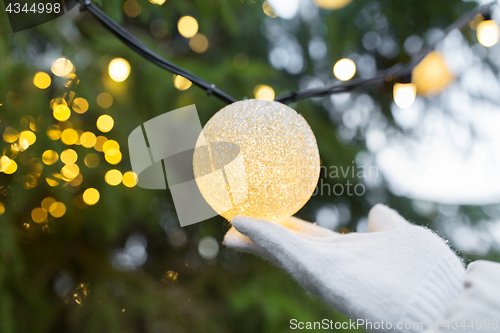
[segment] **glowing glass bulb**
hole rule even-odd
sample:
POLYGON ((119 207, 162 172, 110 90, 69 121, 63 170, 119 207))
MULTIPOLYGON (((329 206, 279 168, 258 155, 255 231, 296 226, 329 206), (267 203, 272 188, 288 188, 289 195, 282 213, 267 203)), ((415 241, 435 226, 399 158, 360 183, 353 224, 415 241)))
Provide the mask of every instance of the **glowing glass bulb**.
POLYGON ((318 7, 329 10, 334 10, 342 8, 346 6, 352 2, 352 0, 314 0, 318 7))
POLYGON ((356 66, 354 62, 350 59, 346 58, 339 60, 334 66, 333 70, 334 74, 339 80, 344 81, 350 80, 355 74, 356 72, 356 66))
POLYGON ((274 100, 275 96, 275 92, 274 92, 273 88, 267 85, 259 85, 255 87, 254 92, 256 99, 262 100, 266 100, 270 101, 274 100))
POLYGON ((190 16, 184 16, 179 19, 177 26, 178 26, 178 30, 181 35, 186 38, 190 38, 194 36, 195 36, 198 31, 198 23, 196 19, 190 16))
POLYGON ((236 102, 222 109, 208 121, 198 139, 193 157, 193 168, 196 182, 201 193, 209 205, 218 213, 230 221, 237 214, 278 221, 295 214, 309 199, 315 188, 319 177, 320 165, 318 148, 313 132, 304 118, 291 108, 278 102, 252 99, 236 102))
POLYGON ((393 90, 394 100, 397 106, 403 109, 409 108, 413 104, 415 100, 416 94, 416 85, 412 83, 396 83, 393 90))
POLYGON ((434 95, 439 93, 453 82, 454 77, 448 69, 444 57, 439 53, 435 52, 431 52, 413 69, 412 76, 412 82, 416 84, 418 93, 424 95, 434 95))
POLYGON ((63 77, 68 75, 73 72, 75 70, 74 66, 71 61, 65 58, 59 58, 53 62, 51 67, 51 71, 57 76, 63 77))
POLYGON ((51 79, 49 75, 47 73, 43 72, 37 72, 34 77, 33 80, 33 82, 36 87, 40 89, 45 89, 49 87, 51 83, 51 79))
POLYGON ((125 59, 121 58, 114 58, 109 64, 108 69, 109 75, 113 80, 117 82, 121 82, 125 81, 128 77, 131 69, 129 63, 125 59))
POLYGON ((494 45, 498 42, 499 38, 499 28, 496 22, 492 20, 484 20, 477 25, 477 37, 479 41, 483 46, 490 47, 494 45))

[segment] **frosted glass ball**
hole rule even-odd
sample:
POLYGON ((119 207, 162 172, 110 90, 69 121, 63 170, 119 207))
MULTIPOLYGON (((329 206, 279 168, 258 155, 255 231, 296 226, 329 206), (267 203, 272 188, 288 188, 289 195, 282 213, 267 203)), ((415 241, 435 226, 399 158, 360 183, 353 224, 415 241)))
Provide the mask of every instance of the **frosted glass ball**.
POLYGON ((193 166, 196 182, 201 193, 209 205, 219 214, 229 220, 238 215, 242 215, 275 221, 279 221, 296 213, 310 198, 318 182, 320 167, 319 153, 315 137, 310 127, 304 118, 291 108, 278 102, 261 100, 244 100, 228 105, 213 116, 206 124, 197 141, 193 157, 193 166))

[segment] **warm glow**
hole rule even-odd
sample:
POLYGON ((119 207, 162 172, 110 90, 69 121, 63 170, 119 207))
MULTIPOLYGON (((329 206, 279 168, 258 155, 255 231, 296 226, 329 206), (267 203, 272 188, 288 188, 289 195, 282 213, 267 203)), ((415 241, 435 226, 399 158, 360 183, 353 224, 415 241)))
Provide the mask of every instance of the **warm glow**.
POLYGON ((480 22, 477 26, 477 37, 479 41, 483 46, 490 47, 494 45, 498 42, 499 38, 499 28, 496 22, 492 20, 487 20, 480 22))
POLYGON ((34 85, 38 88, 41 89, 45 89, 49 87, 51 83, 51 78, 47 73, 43 72, 37 72, 34 77, 33 80, 34 85))
POLYGON ((50 150, 46 150, 42 155, 42 161, 47 165, 51 165, 57 162, 59 157, 58 153, 56 151, 50 150))
POLYGON ((81 184, 83 181, 83 177, 81 173, 79 173, 74 179, 69 182, 69 186, 70 185, 74 187, 78 187, 77 186, 81 185, 81 184))
POLYGON ((4 155, 0 157, 0 172, 4 172, 9 166, 11 162, 10 158, 7 156, 4 155))
POLYGON ((53 115, 56 120, 61 121, 65 121, 69 119, 71 114, 71 112, 69 108, 66 105, 60 104, 53 109, 53 115))
POLYGON ((114 58, 109 64, 108 69, 109 75, 114 81, 118 82, 122 82, 126 80, 130 74, 131 68, 127 60, 126 60, 122 58, 114 58))
POLYGON ((259 85, 254 88, 254 94, 256 98, 256 99, 263 100, 267 100, 271 101, 274 100, 275 96, 275 92, 274 92, 273 88, 267 85, 259 85))
POLYGON ((62 179, 68 182, 72 180, 77 177, 80 172, 78 165, 74 164, 66 164, 61 170, 61 175, 62 179))
POLYGON ((42 208, 38 207, 34 209, 33 209, 31 213, 32 220, 37 223, 42 223, 46 221, 47 217, 47 212, 42 208))
POLYGON ((65 58, 59 58, 52 63, 51 69, 54 75, 62 77, 67 75, 73 72, 74 71, 74 67, 71 61, 65 58))
POLYGON ((137 184, 138 179, 137 175, 133 172, 131 171, 127 171, 129 172, 124 173, 122 179, 122 181, 125 186, 130 188, 136 186, 137 184))
POLYGON ((318 7, 329 10, 334 10, 342 8, 346 6, 352 2, 352 0, 314 0, 318 7))
POLYGON ((72 109, 77 113, 82 114, 86 112, 88 110, 89 106, 88 102, 86 99, 79 97, 78 97, 74 99, 72 103, 72 109))
POLYGON ((41 209, 42 207, 45 211, 49 211, 52 204, 57 202, 56 201, 54 198, 50 197, 46 197, 46 198, 42 200, 41 205, 41 209))
POLYGON ((4 204, 0 202, 0 215, 4 214, 5 210, 5 208, 4 204))
POLYGON ((89 188, 83 192, 83 201, 88 205, 94 205, 99 201, 100 195, 98 190, 94 188, 89 188))
POLYGON ((67 149, 62 152, 60 157, 61 161, 65 164, 73 164, 77 161, 78 157, 78 156, 75 150, 71 149, 67 149))
POLYGON ((94 153, 88 153, 84 159, 84 161, 85 165, 90 168, 94 168, 98 166, 100 161, 100 159, 98 155, 94 153))
POLYGON ((152 4, 161 5, 167 0, 149 0, 152 4))
POLYGON ((191 81, 183 77, 178 75, 175 75, 173 76, 174 80, 174 86, 178 89, 182 91, 186 90, 191 87, 192 83, 191 81))
POLYGON ((52 174, 46 177, 46 181, 49 186, 53 187, 58 186, 61 180, 61 176, 57 173, 52 173, 52 174))
POLYGON ((84 132, 80 137, 80 144, 86 148, 91 148, 96 144, 97 140, 97 139, 94 133, 90 132, 84 132))
POLYGON ((107 140, 102 146, 102 150, 105 154, 108 150, 112 149, 116 149, 119 150, 120 148, 120 146, 117 141, 113 140, 107 140))
POLYGON ((356 72, 356 66, 354 62, 350 59, 346 58, 340 60, 334 65, 333 72, 335 76, 338 79, 342 81, 346 81, 351 79, 355 74, 356 72))
POLYGON ((136 17, 141 13, 142 9, 139 3, 135 0, 129 0, 125 2, 123 6, 123 10, 126 15, 133 18, 134 17, 136 17))
POLYGON ((102 132, 108 132, 112 129, 114 125, 114 121, 112 117, 108 115, 101 115, 98 119, 96 124, 98 129, 102 132))
POLYGON ((102 153, 103 149, 104 144, 109 140, 106 137, 102 136, 97 136, 95 146, 94 144, 94 149, 102 153))
POLYGON ((66 206, 61 202, 55 202, 53 203, 52 203, 49 209, 50 214, 54 217, 56 218, 60 218, 61 217, 66 213, 66 206))
POLYGON ((272 18, 276 18, 277 16, 277 15, 274 11, 270 4, 266 1, 265 0, 262 7, 264 12, 267 16, 268 16, 272 18))
POLYGON ((186 38, 190 38, 194 36, 195 36, 198 31, 198 23, 196 19, 190 16, 184 16, 179 19, 179 20, 177 25, 179 33, 184 37, 186 38))
POLYGON ((122 160, 122 156, 121 152, 117 149, 113 148, 109 149, 105 152, 105 159, 108 163, 113 165, 117 164, 122 160))
POLYGON ((13 127, 7 126, 4 131, 3 134, 3 140, 8 143, 13 143, 17 140, 19 136, 19 132, 15 129, 13 127))
POLYGON ((58 126, 56 125, 52 125, 48 126, 46 133, 49 139, 54 140, 58 140, 61 136, 61 132, 58 126))
POLYGON ((98 105, 102 108, 110 108, 113 103, 113 99, 112 95, 106 92, 103 92, 98 95, 96 100, 98 105))
POLYGON ((417 92, 422 95, 432 95, 440 92, 454 81, 454 76, 449 72, 442 54, 435 52, 431 52, 413 69, 412 76, 412 82, 416 84, 417 92))
POLYGON ((76 143, 77 142, 79 138, 78 133, 77 131, 71 128, 66 128, 61 134, 61 140, 64 144, 68 145, 72 145, 76 143))
POLYGON ((122 175, 120 171, 115 169, 111 169, 113 170, 109 170, 105 175, 105 181, 110 185, 114 186, 119 185, 122 181, 122 175))
POLYGON ((19 143, 22 147, 26 147, 34 144, 36 140, 36 136, 34 132, 27 130, 26 131, 22 131, 19 136, 19 143))
POLYGON ((17 170, 17 164, 14 160, 10 160, 7 167, 3 172, 6 174, 12 174, 16 172, 17 170))
POLYGON ((208 44, 208 39, 202 34, 199 33, 189 40, 189 44, 192 50, 198 53, 204 53, 208 48, 209 42, 208 44))
POLYGON ((409 108, 413 104, 415 100, 416 94, 417 89, 415 84, 411 83, 397 83, 394 85, 393 92, 394 100, 397 106, 403 109, 409 108))

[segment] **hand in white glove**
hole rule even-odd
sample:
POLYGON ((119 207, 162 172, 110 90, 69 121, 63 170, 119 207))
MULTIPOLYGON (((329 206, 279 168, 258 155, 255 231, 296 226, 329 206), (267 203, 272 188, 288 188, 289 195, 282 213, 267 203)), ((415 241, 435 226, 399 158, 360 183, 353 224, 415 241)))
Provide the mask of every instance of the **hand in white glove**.
POLYGON ((373 323, 372 328, 368 323, 366 329, 373 332, 420 332, 429 327, 429 323, 441 317, 449 305, 456 299, 463 288, 464 268, 461 259, 452 251, 444 240, 428 229, 410 224, 396 212, 383 205, 376 205, 369 213, 369 233, 357 233, 341 234, 292 217, 278 224, 263 220, 241 216, 235 217, 232 221, 233 226, 224 237, 225 245, 240 251, 253 253, 261 256, 283 268, 306 289, 324 300, 336 309, 355 319, 362 319, 373 323), (383 328, 379 326, 383 320, 383 328))

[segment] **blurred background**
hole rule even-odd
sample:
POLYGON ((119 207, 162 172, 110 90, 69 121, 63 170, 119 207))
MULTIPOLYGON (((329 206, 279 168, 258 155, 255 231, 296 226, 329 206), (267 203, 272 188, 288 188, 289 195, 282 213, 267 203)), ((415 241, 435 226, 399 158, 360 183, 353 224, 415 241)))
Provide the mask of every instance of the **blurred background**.
MULTIPOLYGON (((1 143, 0 174, 0 332, 289 332, 289 321, 348 320, 302 289, 283 272, 256 257, 238 254, 224 247, 221 241, 230 224, 220 217, 181 229, 169 192, 137 188, 128 157, 127 138, 130 132, 145 121, 176 108, 195 104, 203 124, 225 104, 184 80, 156 67, 129 50, 94 19, 76 8, 62 17, 32 29, 12 34, 4 7, 0 4, 0 122, 1 143)), ((290 105, 307 119, 317 137, 323 167, 318 191, 296 216, 340 232, 367 232, 367 211, 376 203, 386 203, 414 223, 428 226, 447 238, 467 262, 481 258, 500 262, 500 49, 497 25, 478 16, 466 28, 449 33, 413 72, 413 82, 398 96, 394 80, 348 93, 299 101, 290 105), (327 188, 345 184, 362 184, 363 195, 336 195, 327 188), (339 171, 350 167, 377 170, 364 177, 339 171), (337 175, 329 173, 337 167, 337 175)), ((479 3, 454 0, 365 1, 361 0, 148 0, 97 1, 101 9, 159 54, 214 84, 234 97, 270 99, 293 90, 325 86, 353 78, 372 78, 377 71, 408 60, 423 47, 442 37, 444 28, 479 3)), ((495 5, 491 19, 500 21, 500 11, 495 5)))

